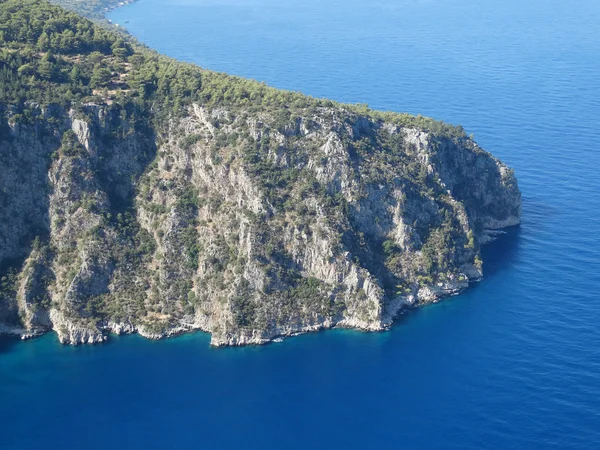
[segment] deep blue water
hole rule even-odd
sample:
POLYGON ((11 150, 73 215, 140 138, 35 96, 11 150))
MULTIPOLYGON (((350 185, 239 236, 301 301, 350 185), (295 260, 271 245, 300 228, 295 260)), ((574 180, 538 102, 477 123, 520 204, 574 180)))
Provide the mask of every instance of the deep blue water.
POLYGON ((0 447, 4 449, 75 449, 126 448, 130 449, 245 448, 255 449, 366 448, 600 448, 600 3, 596 0, 301 0, 143 0, 109 14, 144 42, 162 52, 212 69, 255 78, 278 87, 384 109, 424 114, 462 125, 486 148, 515 168, 524 197, 523 226, 485 249, 485 280, 460 297, 404 314, 391 331, 379 334, 333 331, 302 336, 264 347, 217 350, 208 347, 208 335, 196 334, 154 343, 135 336, 114 338, 106 346, 62 348, 52 334, 30 342, 0 341, 0 447))

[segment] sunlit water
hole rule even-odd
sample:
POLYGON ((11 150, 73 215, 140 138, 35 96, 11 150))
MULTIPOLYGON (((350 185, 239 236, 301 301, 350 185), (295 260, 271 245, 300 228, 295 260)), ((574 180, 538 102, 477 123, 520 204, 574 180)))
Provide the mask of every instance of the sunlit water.
POLYGON ((111 19, 160 52, 213 69, 258 79, 274 86, 390 110, 420 113, 463 125, 481 144, 515 168, 524 197, 523 226, 485 250, 486 280, 459 297, 403 315, 391 331, 379 334, 333 331, 297 337, 267 347, 217 350, 208 347, 208 335, 198 334, 155 343, 136 337, 113 338, 107 346, 62 348, 52 334, 30 342, 0 341, 0 448, 7 449, 87 448, 162 449, 205 448, 297 449, 314 448, 600 448, 600 74, 600 2, 593 0, 376 0, 367 2, 355 0, 143 0, 110 13, 111 19))

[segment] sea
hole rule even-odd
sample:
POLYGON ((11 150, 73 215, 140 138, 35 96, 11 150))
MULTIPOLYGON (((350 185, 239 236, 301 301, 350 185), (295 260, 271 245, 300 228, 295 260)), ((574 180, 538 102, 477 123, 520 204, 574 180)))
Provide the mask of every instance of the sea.
POLYGON ((402 314, 390 331, 371 334, 345 330, 319 332, 260 347, 210 349, 208 335, 200 333, 154 342, 136 336, 112 337, 104 346, 61 347, 53 333, 27 342, 0 340, 0 449, 54 449, 600 449, 600 0, 141 0, 110 12, 109 17, 150 47, 168 55, 209 69, 261 80, 270 85, 343 102, 368 104, 372 108, 422 114, 462 126, 485 148, 514 168, 523 194, 523 223, 484 249, 484 280, 459 296, 402 314))

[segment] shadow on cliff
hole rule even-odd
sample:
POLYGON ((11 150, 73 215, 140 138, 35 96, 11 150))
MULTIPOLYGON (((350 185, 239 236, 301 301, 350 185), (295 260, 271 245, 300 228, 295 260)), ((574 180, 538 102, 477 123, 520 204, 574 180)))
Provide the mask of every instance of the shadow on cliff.
POLYGON ((137 183, 146 171, 149 165, 155 158, 157 153, 156 134, 150 114, 131 101, 123 104, 114 104, 108 107, 102 126, 91 115, 89 119, 92 135, 98 146, 98 157, 94 159, 94 167, 101 188, 108 196, 113 215, 128 211, 133 212, 137 183))
POLYGON ((516 260, 520 246, 521 240, 521 226, 516 226, 503 230, 507 233, 501 235, 494 241, 483 246, 481 251, 482 259, 484 263, 484 278, 488 278, 494 276, 505 268, 509 266, 516 260))
MULTIPOLYGON (((21 321, 16 300, 17 277, 32 250, 35 241, 43 245, 49 241, 50 229, 48 172, 52 162, 52 154, 60 147, 60 140, 56 138, 53 125, 46 119, 50 117, 55 118, 57 111, 49 107, 45 114, 39 113, 30 122, 16 123, 12 129, 8 124, 7 107, 0 107, 0 180, 3 188, 0 192, 0 240, 3 244, 0 248, 0 320, 7 324, 18 325, 21 321)), ((17 106, 12 111, 21 111, 17 106)))
MULTIPOLYGON (((517 259, 522 243, 522 230, 520 226, 516 226, 502 230, 506 233, 499 235, 496 240, 487 244, 482 247, 481 254, 484 265, 484 279, 489 279, 500 274, 506 269, 513 265, 517 259)), ((395 318, 394 322, 394 326, 398 326, 415 314, 419 313, 422 308, 418 308, 406 310, 395 318)), ((480 283, 472 283, 466 291, 473 292, 480 288, 480 283)), ((449 301, 453 301, 453 297, 442 299, 442 302, 449 301)))

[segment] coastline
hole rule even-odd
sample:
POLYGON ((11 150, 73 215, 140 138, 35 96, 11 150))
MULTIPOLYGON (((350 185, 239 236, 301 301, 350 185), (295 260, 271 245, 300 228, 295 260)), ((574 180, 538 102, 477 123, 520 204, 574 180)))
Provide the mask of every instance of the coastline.
POLYGON ((110 12, 138 1, 139 0, 122 0, 115 4, 111 4, 108 6, 106 6, 101 10, 104 20, 106 20, 110 23, 112 23, 112 21, 105 16, 110 12))
MULTIPOLYGON (((438 301, 444 298, 456 295, 468 288, 470 282, 479 280, 482 276, 480 269, 469 264, 469 268, 457 266, 450 279, 446 278, 435 283, 429 281, 414 283, 408 288, 400 290, 405 294, 392 298, 394 290, 388 298, 382 297, 372 304, 371 316, 356 314, 354 309, 348 317, 337 313, 322 317, 318 311, 301 319, 291 319, 268 330, 252 329, 245 326, 232 332, 226 331, 212 337, 211 346, 227 346, 260 345, 281 338, 331 328, 346 328, 367 331, 381 331, 389 329, 400 312, 407 309, 438 301)), ((82 317, 75 317, 54 308, 45 312, 49 317, 42 324, 34 327, 30 324, 27 329, 17 326, 1 326, 0 333, 17 335, 24 339, 28 339, 52 330, 56 331, 62 344, 74 345, 100 343, 108 339, 107 334, 128 334, 137 333, 144 337, 155 340, 199 330, 209 332, 208 317, 204 312, 195 316, 182 316, 170 322, 164 321, 159 326, 146 325, 147 318, 143 315, 132 322, 104 322, 100 316, 93 323, 82 317)), ((519 218, 514 215, 505 220, 499 221, 488 216, 484 222, 491 228, 501 228, 519 223, 519 218)), ((73 121, 74 131, 78 133, 80 142, 86 141, 85 133, 80 122, 73 121)), ((409 128, 409 138, 420 144, 428 143, 419 133, 409 128)), ((328 140, 323 151, 330 152, 337 150, 328 140)), ((136 0, 118 2, 112 9, 132 3, 136 0)), ((353 282, 358 286, 358 279, 353 271, 353 282)), ((206 123, 203 111, 197 116, 206 123)), ((378 287, 368 279, 370 286, 378 287)), ((492 157, 496 165, 502 164, 492 157)), ((264 297, 259 299, 259 303, 264 301, 264 297)), ((318 264, 311 260, 311 264, 318 264)), ((507 171, 501 171, 502 175, 507 171)))
MULTIPOLYGON (((85 0, 47 0, 51 3, 57 5, 75 13, 89 20, 91 20, 99 24, 108 24, 112 25, 112 21, 106 16, 110 12, 138 1, 139 0, 103 0, 103 4, 87 9, 85 0)), ((124 28, 126 27, 118 26, 124 28)))
POLYGON ((280 342, 286 338, 331 329, 345 329, 366 332, 384 332, 390 329, 398 316, 411 310, 456 296, 467 290, 474 283, 481 281, 482 277, 480 272, 461 280, 449 281, 440 286, 439 284, 421 287, 416 294, 397 297, 388 301, 378 323, 364 323, 345 319, 312 324, 292 323, 283 329, 279 329, 268 335, 239 335, 229 339, 215 338, 203 324, 192 317, 188 317, 170 327, 160 331, 151 330, 141 325, 135 325, 129 321, 121 322, 108 321, 100 324, 98 332, 70 321, 57 311, 52 310, 50 314, 53 324, 53 328, 37 328, 28 330, 21 327, 0 324, 0 336, 11 336, 25 341, 53 332, 57 333, 60 344, 75 346, 79 345, 100 344, 109 340, 111 335, 119 336, 137 334, 144 338, 157 341, 195 332, 205 332, 211 336, 210 347, 235 347, 263 345, 274 342, 280 342))

